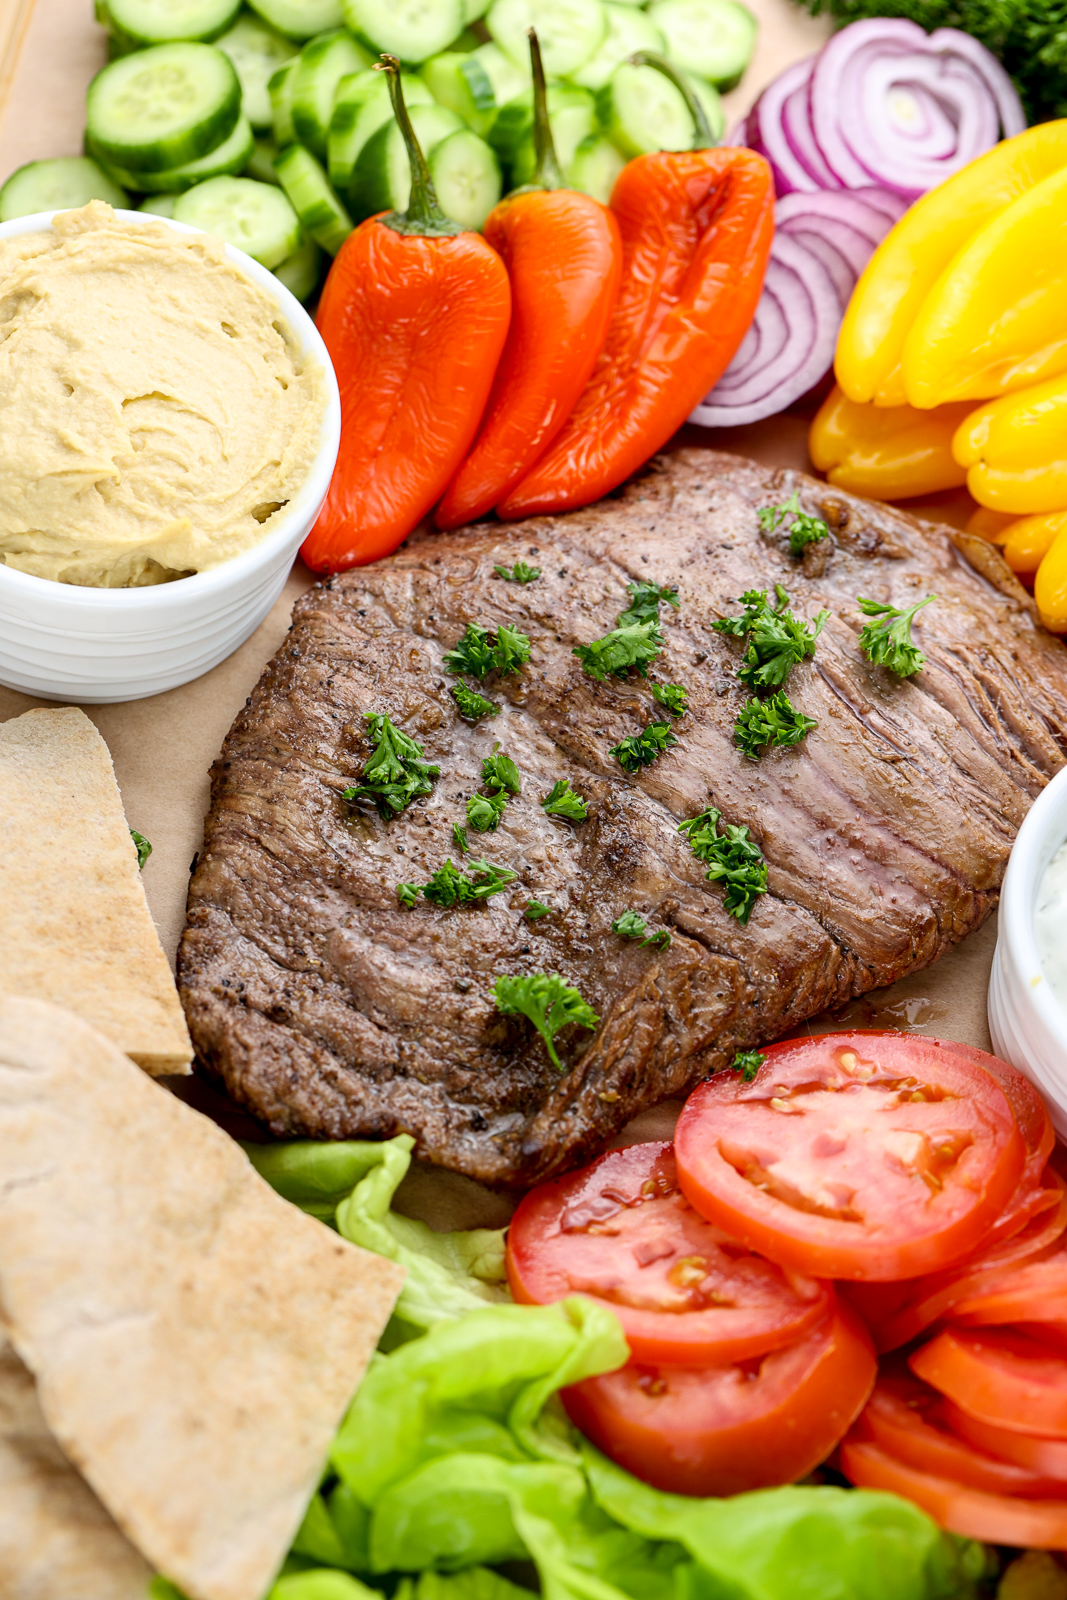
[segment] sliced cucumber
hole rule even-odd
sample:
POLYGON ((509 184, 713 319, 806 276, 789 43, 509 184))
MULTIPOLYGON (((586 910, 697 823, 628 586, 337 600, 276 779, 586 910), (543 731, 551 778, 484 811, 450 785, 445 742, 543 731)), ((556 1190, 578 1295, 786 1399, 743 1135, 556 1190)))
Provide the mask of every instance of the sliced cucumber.
POLYGON ((217 46, 229 57, 235 68, 241 86, 242 110, 255 130, 266 130, 272 127, 273 114, 268 85, 271 76, 297 53, 295 44, 254 16, 244 15, 217 40, 217 46))
POLYGON ((483 17, 488 10, 492 0, 463 0, 463 10, 464 26, 468 27, 473 23, 483 17))
POLYGON ((617 67, 636 51, 644 49, 665 52, 665 42, 659 30, 647 14, 628 5, 605 3, 603 8, 607 22, 607 32, 598 50, 574 75, 574 82, 592 90, 598 90, 606 84, 617 67))
POLYGON ((343 19, 340 0, 249 0, 249 4, 264 20, 279 32, 295 40, 305 40, 342 26, 343 19))
POLYGON ((306 234, 331 254, 335 255, 353 228, 352 219, 330 185, 325 172, 312 153, 302 146, 294 143, 280 154, 275 163, 281 186, 289 199, 306 234))
POLYGON ((345 30, 338 30, 313 40, 306 45, 295 68, 292 85, 292 119, 296 139, 322 158, 326 156, 329 129, 339 83, 346 77, 368 70, 371 66, 370 57, 345 30))
POLYGON ((240 7, 240 0, 108 0, 109 19, 113 28, 139 45, 154 45, 166 42, 208 40, 214 39, 231 25, 240 7))
POLYGON ((0 188, 0 223, 45 211, 77 209, 95 198, 120 208, 128 206, 128 197, 122 188, 110 179, 89 156, 54 158, 30 162, 16 170, 0 188))
MULTIPOLYGON (((342 79, 331 120, 327 147, 329 178, 337 192, 347 196, 358 157, 371 136, 393 118, 387 78, 383 73, 368 71, 342 79)), ((405 73, 402 78, 405 101, 409 108, 415 105, 433 103, 429 87, 418 77, 405 73)))
POLYGON ((497 104, 493 86, 483 64, 474 53, 453 52, 443 53, 426 62, 420 73, 435 100, 455 113, 471 129, 483 136, 489 131, 497 111, 497 104))
MULTIPOLYGON (((253 151, 254 141, 250 124, 242 116, 230 136, 217 148, 195 162, 158 172, 137 172, 108 163, 106 171, 122 186, 145 193, 182 192, 209 178, 225 174, 235 174, 244 170, 253 151)), ((99 153, 93 150, 93 154, 100 160, 99 153)))
MULTIPOLYGON (((549 89, 547 98, 554 145, 561 168, 566 171, 583 141, 594 134, 597 123, 595 102, 591 93, 575 88, 559 86, 549 89)), ((536 158, 533 138, 528 136, 516 151, 511 166, 511 178, 514 186, 532 182, 536 169, 536 158)))
POLYGON ((295 57, 275 71, 268 81, 268 95, 272 110, 272 123, 274 138, 279 148, 283 148, 295 139, 292 115, 292 103, 296 68, 299 58, 295 57))
POLYGON ((611 141, 628 157, 661 150, 690 150, 694 136, 693 120, 680 90, 654 67, 626 64, 619 66, 598 96, 598 110, 603 127, 611 141))
MULTIPOLYGON (((547 92, 547 102, 554 138, 565 135, 569 148, 566 156, 557 143, 557 154, 564 167, 581 140, 594 130, 596 119, 596 102, 589 91, 570 85, 552 85, 547 92)), ((523 146, 532 146, 533 110, 532 91, 528 89, 501 108, 490 131, 489 141, 503 162, 510 165, 517 161, 523 146)))
POLYGON ((704 109, 712 136, 717 143, 721 139, 725 130, 726 118, 719 91, 708 81, 689 73, 682 74, 704 109))
POLYGON ((441 207, 449 218, 473 230, 480 230, 502 194, 502 176, 499 164, 491 147, 468 128, 453 133, 436 145, 427 160, 441 207))
POLYGON ((87 94, 86 131, 95 151, 111 163, 141 171, 156 172, 194 161, 216 147, 232 133, 240 113, 240 84, 228 56, 210 44, 177 43, 156 46, 107 64, 93 79, 87 94))
POLYGON ((656 0, 650 8, 649 16, 664 36, 668 56, 687 71, 707 79, 720 89, 732 88, 739 81, 753 53, 757 34, 756 17, 737 0, 656 0))
POLYGON ((306 240, 296 251, 274 269, 275 275, 297 300, 306 301, 313 294, 318 284, 322 255, 320 247, 312 240, 306 240))
POLYGON ((489 79, 497 106, 501 107, 528 88, 533 80, 528 58, 524 66, 513 63, 495 43, 488 43, 471 52, 471 59, 477 61, 482 67, 489 79))
POLYGON ((242 174, 262 183, 279 184, 274 165, 274 161, 278 153, 278 147, 271 138, 261 138, 255 140, 253 149, 242 174))
POLYGON ((607 25, 600 0, 495 0, 486 18, 486 24, 493 39, 516 65, 525 65, 529 59, 528 29, 536 28, 546 75, 550 78, 569 77, 594 55, 603 41, 607 25))
POLYGON ((393 54, 403 62, 416 65, 447 49, 461 33, 465 25, 464 0, 343 0, 345 24, 375 51, 393 54))
POLYGON ((626 163, 626 158, 606 137, 594 135, 582 141, 565 171, 568 182, 574 187, 607 205, 618 177, 626 163))
POLYGON ((174 218, 218 237, 249 255, 271 270, 297 250, 302 238, 300 224, 291 203, 280 188, 245 178, 224 176, 208 180, 181 195, 175 207, 174 218))
POLYGON ((137 209, 142 212, 169 219, 173 218, 175 205, 181 196, 175 193, 150 196, 143 200, 137 209))
MULTIPOLYGON (((379 129, 366 144, 354 169, 350 192, 353 214, 359 220, 384 210, 403 211, 407 206, 410 193, 410 165, 405 143, 395 119, 379 129)), ((444 106, 433 104, 409 107, 410 117, 416 138, 428 160, 438 144, 462 127, 461 120, 444 106)))

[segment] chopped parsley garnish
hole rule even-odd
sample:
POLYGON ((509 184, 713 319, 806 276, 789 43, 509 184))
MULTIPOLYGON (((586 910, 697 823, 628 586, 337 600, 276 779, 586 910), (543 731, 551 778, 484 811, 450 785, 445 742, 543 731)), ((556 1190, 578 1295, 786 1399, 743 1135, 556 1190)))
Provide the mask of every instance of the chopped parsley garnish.
POLYGON ((767 865, 757 845, 749 838, 749 827, 726 824, 721 836, 717 830, 722 812, 710 806, 697 816, 682 823, 677 830, 687 836, 694 855, 708 866, 707 880, 723 882, 725 889, 724 909, 742 923, 747 923, 756 900, 767 888, 767 865))
POLYGON ((730 1069, 741 1073, 742 1079, 746 1084, 754 1081, 760 1068, 765 1060, 765 1054, 758 1050, 736 1052, 730 1069))
POLYGON ((457 823, 453 825, 452 834, 455 845, 460 854, 464 855, 469 853, 470 847, 466 831, 464 827, 457 823))
POLYGON ((347 801, 370 799, 384 821, 399 815, 412 800, 430 794, 440 769, 421 760, 423 753, 421 746, 393 724, 386 714, 366 713, 368 737, 376 742, 376 748, 364 768, 360 783, 342 790, 342 798, 347 801))
POLYGON ((500 747, 498 742, 489 756, 482 760, 482 781, 487 788, 506 791, 513 795, 520 793, 521 785, 518 768, 512 759, 506 755, 499 753, 500 747))
POLYGON ((624 737, 610 752, 627 772, 636 773, 643 767, 649 765, 678 741, 669 723, 655 722, 646 727, 641 734, 624 737))
POLYGON ((762 508, 758 514, 761 529, 774 533, 790 515, 793 519, 789 531, 789 545, 792 556, 800 556, 808 545, 828 537, 829 529, 825 522, 804 512, 800 506, 798 491, 794 490, 788 501, 780 505, 762 508))
POLYGON ((569 779, 559 779, 553 786, 548 795, 542 797, 540 804, 548 815, 561 816, 573 821, 584 821, 588 814, 587 801, 571 789, 569 779))
POLYGON ((493 791, 490 795, 472 794, 467 801, 466 810, 467 824, 476 831, 482 833, 494 831, 507 805, 508 797, 507 792, 493 791))
POLYGON ((537 580, 541 576, 542 568, 530 566, 520 560, 511 567, 504 565, 494 565, 494 572, 502 578, 507 581, 525 585, 537 580))
POLYGON ((460 715, 468 720, 475 721, 485 716, 498 714, 499 706, 465 685, 456 685, 451 687, 450 692, 456 703, 460 715))
POLYGON ((667 586, 645 581, 629 581, 626 586, 630 599, 629 607, 617 617, 617 627, 623 628, 636 624, 659 620, 660 605, 665 602, 677 611, 680 605, 677 586, 667 586))
POLYGON ((505 1015, 523 1015, 531 1022, 541 1037, 551 1061, 560 1072, 565 1070, 554 1047, 554 1039, 563 1027, 571 1023, 586 1029, 595 1029, 601 1019, 583 999, 578 990, 565 984, 557 972, 528 975, 500 976, 494 985, 493 994, 498 1010, 505 1015))
POLYGON ((661 949, 667 948, 671 942, 671 934, 666 930, 661 930, 653 934, 647 934, 647 920, 634 910, 628 910, 612 923, 612 929, 615 933, 628 940, 639 940, 641 947, 650 946, 661 949))
POLYGON ((926 655, 911 641, 911 625, 916 612, 938 597, 933 593, 907 609, 900 609, 863 597, 857 597, 857 603, 863 614, 881 619, 867 624, 860 630, 859 643, 864 653, 872 663, 884 665, 899 677, 906 678, 918 672, 925 663, 926 655))
POLYGON ((138 867, 138 871, 142 870, 152 852, 153 847, 146 837, 131 827, 129 833, 136 850, 138 867))
POLYGON ((750 760, 759 760, 762 750, 768 746, 794 746, 817 726, 817 720, 807 716, 793 707, 785 691, 781 690, 765 701, 752 697, 739 713, 734 726, 734 742, 750 760))
POLYGON ((677 684, 665 684, 654 683, 651 688, 654 699, 666 709, 671 717, 679 718, 688 711, 688 691, 684 686, 677 684))
POLYGON ((452 674, 466 674, 482 679, 492 670, 503 676, 518 670, 529 660, 531 647, 529 637, 501 623, 494 632, 472 623, 467 628, 453 649, 445 653, 443 659, 445 669, 452 674))
POLYGON ((717 620, 711 624, 713 630, 748 640, 738 679, 753 689, 778 687, 785 682, 793 666, 814 654, 817 638, 830 614, 827 610, 820 611, 809 626, 795 618, 789 609, 788 595, 780 585, 776 585, 777 606, 769 605, 765 591, 748 591, 740 598, 745 609, 742 616, 717 620))
POLYGON ((499 752, 499 742, 482 763, 482 777, 484 786, 490 791, 488 795, 475 794, 468 799, 466 810, 468 824, 479 832, 495 831, 510 796, 520 792, 521 784, 517 767, 511 758, 499 752))
POLYGON ((409 908, 416 904, 420 892, 429 903, 444 907, 481 902, 502 891, 518 877, 515 871, 497 866, 483 859, 471 862, 468 868, 462 869, 447 860, 432 876, 427 884, 421 886, 405 883, 397 885, 397 896, 402 905, 409 908))
POLYGON ((605 680, 608 676, 625 677, 631 668, 636 668, 642 677, 647 676, 647 669, 664 648, 664 640, 656 619, 617 628, 589 645, 578 645, 572 652, 579 658, 586 673, 599 681, 605 680))
POLYGON ((524 916, 529 921, 536 921, 552 913, 553 908, 533 898, 524 909, 524 916))

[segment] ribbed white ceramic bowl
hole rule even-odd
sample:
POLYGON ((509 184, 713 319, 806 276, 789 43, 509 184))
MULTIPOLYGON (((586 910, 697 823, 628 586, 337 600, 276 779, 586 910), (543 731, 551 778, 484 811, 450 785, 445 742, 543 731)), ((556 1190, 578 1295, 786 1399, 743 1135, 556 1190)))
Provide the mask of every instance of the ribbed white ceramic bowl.
MULTIPOLYGON (((326 348, 306 311, 272 274, 242 252, 228 245, 225 254, 276 301, 302 350, 320 363, 326 375, 326 402, 319 447, 305 481, 274 528, 255 547, 208 572, 157 586, 108 590, 57 583, 0 566, 0 683, 37 696, 92 703, 134 700, 168 690, 200 676, 232 653, 259 625, 280 593, 298 550, 317 517, 328 490, 340 443, 340 403, 336 380, 326 348)), ((55 213, 41 213, 0 224, 0 239, 47 230, 55 213)), ((118 216, 137 225, 162 221, 146 213, 119 210, 118 216)), ((180 223, 166 223, 183 232, 198 231, 180 223)))
POLYGON ((1001 896, 998 937, 988 995, 988 1020, 995 1052, 1023 1072, 1042 1093, 1059 1135, 1067 1139, 1067 1017, 1043 973, 1034 933, 1034 913, 1041 880, 1051 860, 1067 838, 1067 773, 1064 769, 1049 784, 1026 816, 1011 854, 1001 896))

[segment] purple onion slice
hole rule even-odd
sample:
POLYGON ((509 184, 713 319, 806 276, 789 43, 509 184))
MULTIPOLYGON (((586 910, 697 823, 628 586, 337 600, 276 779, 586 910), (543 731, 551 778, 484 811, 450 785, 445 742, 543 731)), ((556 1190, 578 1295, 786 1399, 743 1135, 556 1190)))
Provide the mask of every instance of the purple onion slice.
POLYGON ((805 88, 816 58, 811 57, 788 68, 758 97, 746 121, 744 138, 748 146, 765 156, 772 168, 776 190, 779 195, 797 191, 812 192, 824 186, 804 165, 787 137, 782 120, 783 104, 795 90, 805 88))

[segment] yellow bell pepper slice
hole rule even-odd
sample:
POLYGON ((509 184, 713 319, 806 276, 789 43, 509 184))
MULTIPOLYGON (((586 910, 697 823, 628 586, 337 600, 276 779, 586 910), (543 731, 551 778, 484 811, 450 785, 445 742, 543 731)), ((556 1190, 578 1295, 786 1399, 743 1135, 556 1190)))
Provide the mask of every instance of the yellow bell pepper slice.
POLYGON ((811 461, 832 485, 876 500, 908 499, 964 484, 966 471, 954 459, 951 446, 954 433, 970 407, 951 406, 934 413, 917 411, 907 406, 884 408, 854 402, 835 386, 814 419, 808 436, 811 461))
POLYGON ((955 460, 967 469, 967 485, 972 495, 983 506, 1021 516, 1067 508, 1067 377, 1060 376, 1003 398, 972 411, 958 429, 952 444, 955 460))
POLYGON ((1037 571, 1034 588, 1034 596, 1042 624, 1052 632, 1067 633, 1067 512, 1043 520, 1049 523, 1058 521, 1059 525, 1054 538, 1042 559, 1037 571))
POLYGON ((1067 510, 1044 515, 1024 517, 1013 521, 994 541, 999 545, 1007 563, 1018 577, 1027 583, 1032 582, 1046 555, 1062 530, 1067 527, 1067 510))
POLYGON ((955 257, 924 301, 905 342, 902 363, 905 394, 909 403, 924 409, 966 399, 986 399, 1029 387, 1067 369, 1067 169, 1061 169, 1030 189, 981 229, 955 257))
POLYGON ((1003 544, 1006 530, 1017 520, 1011 513, 1005 513, 993 510, 980 505, 971 515, 965 526, 965 531, 995 544, 1003 544))
POLYGON ((894 407, 906 402, 900 366, 905 340, 923 302, 955 255, 994 217, 1042 180, 1067 165, 1067 119, 1042 124, 999 144, 915 203, 881 243, 861 277, 847 309, 838 343, 834 374, 849 399, 894 407))

